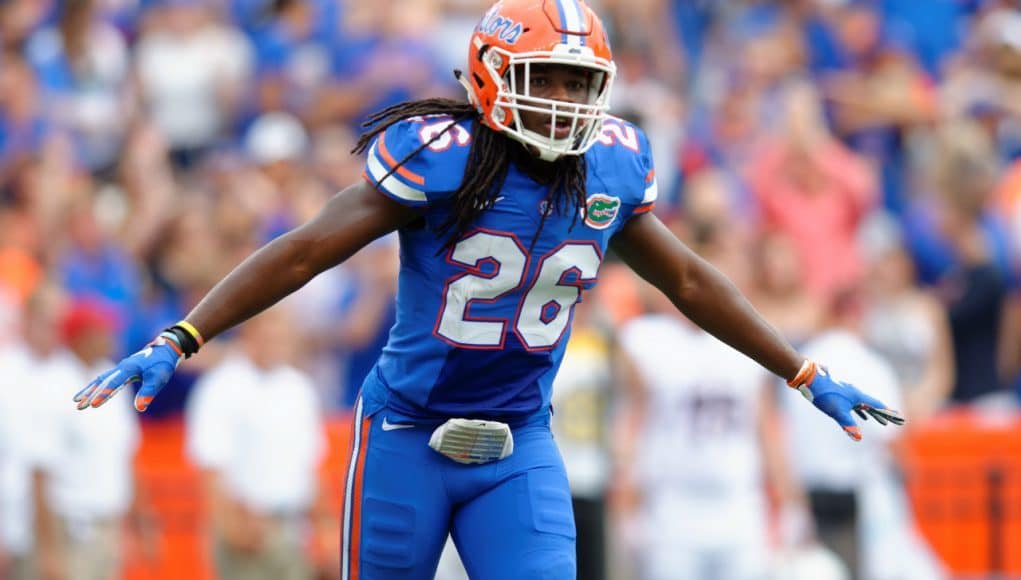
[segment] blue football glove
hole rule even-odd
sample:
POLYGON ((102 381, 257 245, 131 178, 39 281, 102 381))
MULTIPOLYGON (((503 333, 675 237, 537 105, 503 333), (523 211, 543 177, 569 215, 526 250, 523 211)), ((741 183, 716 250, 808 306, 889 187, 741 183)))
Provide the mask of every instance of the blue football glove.
POLYGON ((113 368, 100 375, 75 395, 74 400, 79 410, 102 405, 127 385, 142 382, 136 395, 134 405, 139 412, 145 411, 154 398, 167 383, 184 355, 183 350, 172 333, 165 331, 141 350, 122 360, 113 368))
POLYGON ((798 374, 788 385, 799 390, 814 406, 836 421, 850 437, 856 441, 861 441, 860 429, 851 413, 852 409, 863 420, 867 420, 870 415, 883 426, 888 424, 903 425, 905 420, 899 412, 888 408, 880 401, 863 393, 851 384, 833 379, 825 368, 807 359, 798 374))

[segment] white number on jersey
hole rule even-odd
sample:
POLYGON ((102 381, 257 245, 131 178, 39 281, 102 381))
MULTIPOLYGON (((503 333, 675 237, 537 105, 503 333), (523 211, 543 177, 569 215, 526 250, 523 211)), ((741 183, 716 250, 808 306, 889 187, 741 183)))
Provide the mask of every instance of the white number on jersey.
MULTIPOLYGON (((471 319, 467 311, 473 301, 493 302, 521 287, 526 281, 528 261, 524 248, 514 235, 498 232, 478 231, 458 242, 449 256, 451 260, 467 267, 468 271, 449 280, 444 290, 444 302, 436 327, 436 334, 463 348, 502 348, 508 319, 471 319)), ((556 345, 565 332, 573 306, 578 301, 584 283, 595 279, 602 258, 592 242, 567 242, 540 258, 538 273, 520 301, 513 322, 515 331, 528 349, 547 349, 556 345)))
POLYGON ((540 259, 540 267, 532 287, 524 296, 519 312, 516 329, 524 344, 530 348, 542 348, 551 346, 557 343, 567 327, 571 310, 580 296, 583 282, 595 279, 601 261, 600 256, 594 245, 589 243, 568 243, 540 259), (576 275, 571 282, 564 281, 569 272, 576 275))
POLYGON ((429 143, 429 149, 436 152, 441 152, 447 150, 454 144, 461 146, 467 145, 471 140, 471 133, 459 125, 455 125, 453 120, 444 120, 444 121, 428 123, 423 125, 419 130, 419 136, 423 143, 429 143), (436 141, 432 141, 435 137, 436 141))
POLYGON ((747 426, 745 422, 746 418, 740 416, 742 411, 739 401, 733 396, 725 391, 725 385, 719 388, 719 393, 711 390, 701 390, 684 400, 682 404, 688 406, 688 413, 690 421, 690 434, 692 441, 720 439, 742 433, 742 427, 747 426))
POLYGON ((448 281, 444 293, 445 298, 437 330, 438 334, 464 346, 501 346, 504 335, 505 321, 484 321, 466 319, 467 310, 472 301, 492 301, 520 286, 528 263, 525 251, 515 237, 488 233, 479 231, 458 242, 450 255, 450 259, 469 268, 467 272, 448 281), (483 272, 483 266, 488 264, 495 269, 495 273, 489 274, 483 272))
POLYGON ((633 127, 628 125, 621 125, 611 120, 604 122, 597 140, 604 145, 611 146, 618 143, 633 151, 638 152, 640 148, 637 133, 633 127))

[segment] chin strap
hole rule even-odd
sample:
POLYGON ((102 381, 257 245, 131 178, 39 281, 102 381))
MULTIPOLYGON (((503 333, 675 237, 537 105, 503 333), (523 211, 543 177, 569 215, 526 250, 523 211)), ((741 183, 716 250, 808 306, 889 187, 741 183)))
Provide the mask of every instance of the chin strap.
MULTIPOLYGON (((524 145, 540 159, 547 162, 554 162, 563 157, 563 154, 558 153, 529 144, 524 145)), ((527 131, 531 134, 535 132, 527 131)))

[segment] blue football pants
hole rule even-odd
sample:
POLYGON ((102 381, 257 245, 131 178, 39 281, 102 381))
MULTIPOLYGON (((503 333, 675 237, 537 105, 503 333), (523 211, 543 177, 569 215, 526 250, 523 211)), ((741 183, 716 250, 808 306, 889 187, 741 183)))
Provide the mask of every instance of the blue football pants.
POLYGON ((351 462, 348 469, 342 515, 342 580, 432 580, 447 536, 450 532, 470 578, 490 580, 574 580, 576 576, 575 531, 570 493, 566 473, 546 416, 512 427, 514 451, 508 458, 481 465, 460 465, 430 448, 427 443, 435 426, 393 427, 399 420, 385 408, 370 416, 364 416, 360 398, 356 405, 351 462), (384 431, 384 418, 390 423, 384 431))

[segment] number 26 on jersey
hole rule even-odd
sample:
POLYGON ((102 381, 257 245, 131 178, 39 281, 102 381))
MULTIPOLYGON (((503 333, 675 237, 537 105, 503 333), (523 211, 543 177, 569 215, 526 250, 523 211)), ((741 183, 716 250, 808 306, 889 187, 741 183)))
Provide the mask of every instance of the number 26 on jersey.
POLYGON ((511 233, 480 230, 470 234, 456 244, 448 256, 449 261, 465 267, 466 271, 451 278, 444 287, 444 298, 434 331, 442 339, 461 348, 498 349, 503 347, 508 324, 528 350, 547 350, 556 346, 564 334, 574 305, 578 300, 585 284, 594 282, 602 257, 594 242, 567 241, 539 258, 536 274, 528 280, 529 259, 522 243, 511 233), (473 302, 498 303, 502 300, 508 302, 502 311, 509 316, 484 318, 472 316, 469 311, 473 302), (522 293, 514 310, 512 301, 527 284, 527 289, 522 293))

